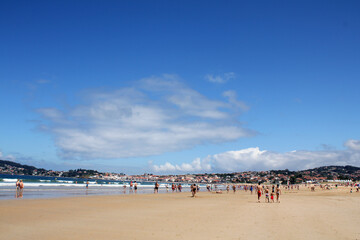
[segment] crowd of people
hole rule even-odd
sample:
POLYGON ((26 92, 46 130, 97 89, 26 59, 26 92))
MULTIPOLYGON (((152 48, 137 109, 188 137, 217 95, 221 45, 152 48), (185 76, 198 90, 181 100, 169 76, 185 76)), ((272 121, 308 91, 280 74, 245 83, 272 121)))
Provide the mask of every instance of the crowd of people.
MULTIPOLYGON (((257 193, 257 202, 261 203, 261 198, 265 195, 264 201, 268 203, 274 203, 275 201, 280 204, 281 187, 284 189, 289 191, 294 190, 300 190, 300 184, 289 185, 261 185, 261 182, 256 185, 250 184, 208 184, 206 188, 208 192, 217 193, 223 194, 223 189, 218 186, 225 187, 226 192, 229 193, 231 188, 234 195, 237 190, 249 191, 251 195, 255 192, 257 193)), ((316 187, 318 187, 323 190, 331 190, 338 187, 338 184, 303 184, 303 186, 308 188, 312 191, 315 191, 316 187)), ((16 183, 16 198, 23 198, 23 193, 24 185, 23 180, 18 179, 16 183)), ((190 192, 195 199, 197 193, 200 191, 200 186, 194 183, 190 185, 190 192)), ((138 183, 135 181, 131 181, 129 184, 129 193, 137 193, 138 187, 138 183)), ((182 192, 183 187, 181 183, 172 183, 171 188, 172 192, 182 192)), ((350 187, 350 193, 352 193, 355 187, 356 192, 360 192, 360 183, 353 183, 345 185, 346 187, 350 187)), ((154 187, 154 194, 159 194, 160 185, 158 182, 155 182, 154 187)), ((124 182, 123 187, 124 194, 126 192, 127 186, 124 182)), ((169 184, 165 184, 166 192, 169 192, 169 184)), ((86 181, 86 190, 89 186, 89 181, 86 181)))

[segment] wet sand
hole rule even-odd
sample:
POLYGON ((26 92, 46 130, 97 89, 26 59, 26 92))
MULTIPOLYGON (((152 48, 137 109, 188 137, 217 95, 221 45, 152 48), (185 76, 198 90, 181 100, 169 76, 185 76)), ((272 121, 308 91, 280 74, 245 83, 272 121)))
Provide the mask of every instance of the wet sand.
POLYGON ((242 191, 219 194, 200 192, 196 198, 191 198, 191 192, 180 193, 104 196, 93 196, 70 198, 44 199, 24 199, 4 200, 0 201, 0 239, 14 240, 29 239, 165 239, 292 239, 360 239, 359 217, 360 213, 360 193, 349 193, 350 188, 343 188, 331 190, 323 190, 317 189, 314 193, 306 188, 298 190, 283 190, 281 197, 281 203, 264 203, 264 196, 261 203, 257 203, 257 195, 242 191))

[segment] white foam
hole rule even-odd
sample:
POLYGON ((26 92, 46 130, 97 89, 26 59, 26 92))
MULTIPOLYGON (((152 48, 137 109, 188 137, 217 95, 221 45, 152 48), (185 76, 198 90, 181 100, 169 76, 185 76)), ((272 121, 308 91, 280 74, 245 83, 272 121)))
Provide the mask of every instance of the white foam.
POLYGON ((5 182, 12 182, 16 183, 17 181, 17 179, 6 179, 6 178, 2 180, 5 182))

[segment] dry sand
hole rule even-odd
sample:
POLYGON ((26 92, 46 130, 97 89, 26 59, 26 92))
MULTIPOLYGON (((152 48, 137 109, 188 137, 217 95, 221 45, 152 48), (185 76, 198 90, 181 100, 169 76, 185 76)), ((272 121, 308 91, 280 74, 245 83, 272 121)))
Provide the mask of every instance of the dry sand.
POLYGON ((257 203, 257 196, 241 191, 220 194, 200 192, 196 198, 191 198, 189 192, 182 193, 106 196, 97 196, 73 198, 45 199, 28 200, 24 199, 4 200, 0 201, 0 239, 8 240, 35 239, 146 239, 271 239, 360 239, 360 193, 349 193, 350 188, 327 190, 318 189, 315 193, 306 188, 302 190, 283 191, 280 204, 274 203, 264 203, 264 197, 261 203, 257 203))

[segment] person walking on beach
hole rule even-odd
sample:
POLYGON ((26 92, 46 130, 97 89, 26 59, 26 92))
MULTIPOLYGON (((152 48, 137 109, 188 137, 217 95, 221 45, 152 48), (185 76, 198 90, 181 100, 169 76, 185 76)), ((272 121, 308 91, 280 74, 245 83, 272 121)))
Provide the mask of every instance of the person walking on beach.
POLYGON ((276 200, 279 204, 280 202, 280 198, 281 190, 279 184, 277 184, 276 193, 276 200))
POLYGON ((87 181, 86 184, 86 189, 88 189, 89 181, 87 181))
POLYGON ((159 185, 157 181, 156 182, 154 188, 154 194, 157 193, 158 193, 159 185))
POLYGON ((195 197, 197 190, 196 184, 195 183, 191 185, 192 198, 193 197, 195 197))
POLYGON ((134 187, 135 193, 137 193, 138 185, 137 187, 137 182, 135 180, 134 187))
POLYGON ((270 202, 269 195, 269 191, 268 187, 266 187, 265 192, 265 202, 269 202, 268 203, 270 202))
POLYGON ((172 192, 176 191, 175 190, 175 184, 173 182, 172 187, 172 192))
POLYGON ((125 195, 126 192, 126 183, 124 182, 123 187, 123 191, 125 195))
POLYGON ((17 179, 16 186, 16 190, 18 191, 20 187, 20 181, 21 180, 17 179))
POLYGON ((262 192, 262 187, 260 182, 259 181, 257 188, 258 202, 259 204, 260 202, 260 200, 262 192))
POLYGON ((233 190, 234 195, 236 192, 236 185, 234 185, 232 186, 233 190))
POLYGON ((227 192, 228 194, 229 192, 230 186, 228 184, 226 188, 227 192))
POLYGON ((18 191, 17 192, 17 196, 18 198, 22 198, 23 196, 23 191, 24 185, 23 180, 20 180, 19 185, 18 191))
POLYGON ((133 192, 133 184, 131 180, 130 185, 130 191, 128 192, 133 192))
POLYGON ((180 193, 182 190, 182 186, 180 182, 178 185, 178 189, 180 193))

